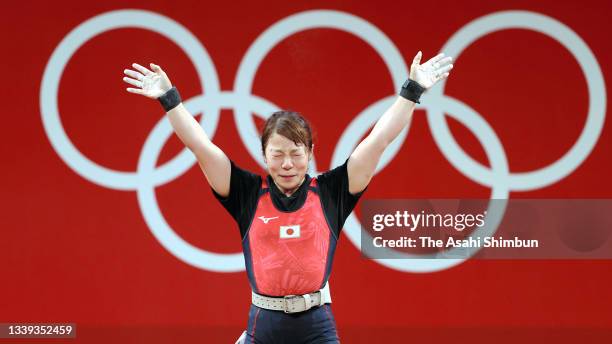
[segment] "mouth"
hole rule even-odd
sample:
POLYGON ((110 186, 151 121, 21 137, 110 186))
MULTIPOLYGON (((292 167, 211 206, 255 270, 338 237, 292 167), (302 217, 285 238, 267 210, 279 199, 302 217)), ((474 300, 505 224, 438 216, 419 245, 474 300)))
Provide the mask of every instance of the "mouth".
POLYGON ((296 176, 294 175, 290 175, 286 176, 284 175, 280 175, 280 177, 284 180, 288 180, 294 177, 296 176))

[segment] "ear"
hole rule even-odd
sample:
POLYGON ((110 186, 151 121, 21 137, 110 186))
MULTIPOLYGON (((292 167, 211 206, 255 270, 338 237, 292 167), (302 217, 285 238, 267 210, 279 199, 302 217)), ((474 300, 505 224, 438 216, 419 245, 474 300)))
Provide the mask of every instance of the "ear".
POLYGON ((313 143, 311 146, 309 157, 309 161, 312 160, 313 154, 314 156, 314 147, 315 147, 313 143))

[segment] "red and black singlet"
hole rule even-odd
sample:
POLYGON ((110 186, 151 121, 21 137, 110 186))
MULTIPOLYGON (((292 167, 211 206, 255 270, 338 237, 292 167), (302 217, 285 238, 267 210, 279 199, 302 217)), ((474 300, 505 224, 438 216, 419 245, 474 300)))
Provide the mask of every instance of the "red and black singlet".
POLYGON ((260 294, 272 296, 298 295, 312 292, 323 287, 329 275, 337 240, 329 225, 324 213, 317 185, 317 178, 312 178, 308 184, 306 199, 300 208, 290 212, 280 210, 275 207, 267 182, 263 182, 254 217, 243 241, 243 248, 248 276, 253 290, 260 294))
POLYGON ((362 193, 355 195, 349 193, 348 184, 347 162, 314 178, 306 175, 303 184, 290 196, 284 195, 277 187, 270 176, 264 178, 240 168, 232 162, 229 197, 223 198, 212 190, 215 196, 236 221, 240 230, 247 273, 252 289, 257 293, 270 296, 279 296, 310 293, 323 287, 330 276, 334 253, 343 224, 355 206, 362 193))

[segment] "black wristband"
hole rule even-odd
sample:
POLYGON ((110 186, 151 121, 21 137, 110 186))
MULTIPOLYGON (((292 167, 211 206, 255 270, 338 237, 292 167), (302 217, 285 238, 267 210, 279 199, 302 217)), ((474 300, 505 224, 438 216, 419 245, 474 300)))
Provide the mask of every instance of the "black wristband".
POLYGON ((167 112, 171 110, 177 106, 182 102, 180 95, 176 87, 173 87, 161 96, 158 99, 165 111, 167 112))
POLYGON ((415 81, 410 79, 408 79, 403 85, 400 91, 400 96, 415 103, 420 103, 419 100, 422 94, 426 89, 415 81))

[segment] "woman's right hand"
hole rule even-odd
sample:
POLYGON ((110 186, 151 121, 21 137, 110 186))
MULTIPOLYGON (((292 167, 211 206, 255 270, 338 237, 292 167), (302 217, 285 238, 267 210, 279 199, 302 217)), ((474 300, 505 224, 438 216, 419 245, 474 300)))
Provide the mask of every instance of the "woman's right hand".
POLYGON ((172 88, 172 85, 168 77, 161 67, 152 63, 150 65, 152 71, 138 64, 134 63, 131 66, 136 70, 126 69, 124 70, 124 74, 128 76, 122 79, 127 83, 137 87, 138 88, 127 88, 127 92, 143 95, 152 99, 156 99, 172 88))

